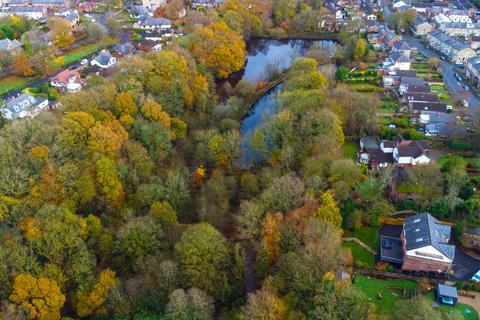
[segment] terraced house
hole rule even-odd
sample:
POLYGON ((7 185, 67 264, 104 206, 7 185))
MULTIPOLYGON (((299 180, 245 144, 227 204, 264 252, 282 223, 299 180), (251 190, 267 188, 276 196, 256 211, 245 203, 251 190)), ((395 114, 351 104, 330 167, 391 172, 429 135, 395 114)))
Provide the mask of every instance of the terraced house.
POLYGON ((467 63, 465 64, 466 74, 468 77, 474 81, 477 87, 480 86, 480 57, 479 59, 478 55, 467 60, 467 63))
POLYGON ((430 46, 449 57, 454 63, 464 63, 470 58, 476 55, 475 51, 469 47, 464 43, 448 35, 439 29, 427 34, 427 40, 430 46))

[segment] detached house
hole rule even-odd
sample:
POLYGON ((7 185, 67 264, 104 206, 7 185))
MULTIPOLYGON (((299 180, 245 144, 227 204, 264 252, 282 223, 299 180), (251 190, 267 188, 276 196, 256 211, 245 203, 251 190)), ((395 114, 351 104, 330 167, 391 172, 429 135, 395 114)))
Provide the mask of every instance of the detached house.
POLYGON ((435 27, 434 24, 430 23, 425 20, 417 18, 413 26, 413 29, 415 36, 424 36, 430 32, 432 32, 433 31, 435 27))
POLYGON ((116 63, 116 58, 111 55, 109 51, 104 50, 99 54, 91 61, 91 65, 93 66, 97 66, 103 69, 107 69, 113 67, 116 63))
POLYGON ((428 213, 422 213, 409 217, 404 220, 403 228, 400 237, 402 243, 403 253, 403 259, 402 270, 438 272, 445 272, 451 269, 455 255, 455 245, 449 244, 451 237, 452 230, 451 226, 442 224, 428 213))
POLYGON ((39 112, 47 108, 49 104, 47 99, 43 98, 37 98, 33 97, 30 93, 27 92, 22 94, 7 101, 5 106, 4 115, 5 119, 10 120, 29 117, 32 118, 36 116, 39 112))
POLYGON ((397 52, 390 53, 390 55, 383 63, 383 67, 391 71, 396 70, 409 70, 410 68, 411 62, 409 57, 402 52, 397 52))
POLYGON ((410 56, 412 49, 410 45, 406 42, 402 40, 397 42, 393 45, 392 50, 394 52, 399 52, 404 54, 405 56, 410 57, 410 56))
POLYGON ((359 154, 358 163, 366 164, 375 169, 385 168, 391 164, 399 166, 410 166, 426 164, 430 164, 429 149, 428 141, 403 140, 405 139, 398 137, 392 141, 383 140, 376 148, 371 144, 367 144, 364 139, 360 141, 360 146, 362 150, 359 154))
POLYGON ((18 53, 21 49, 21 45, 20 42, 15 39, 13 41, 7 38, 5 39, 0 40, 0 51, 7 51, 11 54, 14 55, 18 53))
POLYGON ((170 20, 169 19, 161 18, 156 18, 148 16, 143 16, 145 17, 141 17, 137 23, 135 23, 135 27, 138 28, 150 30, 157 29, 163 30, 167 30, 172 28, 172 24, 170 20))
POLYGON ((58 74, 53 78, 51 79, 50 84, 54 87, 70 92, 76 92, 80 90, 82 86, 83 81, 81 79, 79 72, 75 70, 66 69, 58 74))

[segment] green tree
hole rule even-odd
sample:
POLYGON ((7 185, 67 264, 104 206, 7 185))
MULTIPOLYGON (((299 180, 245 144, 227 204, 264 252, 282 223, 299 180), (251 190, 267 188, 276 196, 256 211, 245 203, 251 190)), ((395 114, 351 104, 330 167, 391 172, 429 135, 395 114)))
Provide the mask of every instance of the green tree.
POLYGON ((221 233, 207 223, 200 223, 191 226, 184 232, 180 240, 175 246, 175 251, 183 279, 182 283, 188 287, 197 287, 213 297, 220 299, 224 298, 227 290, 228 271, 231 263, 230 253, 226 240, 221 233))

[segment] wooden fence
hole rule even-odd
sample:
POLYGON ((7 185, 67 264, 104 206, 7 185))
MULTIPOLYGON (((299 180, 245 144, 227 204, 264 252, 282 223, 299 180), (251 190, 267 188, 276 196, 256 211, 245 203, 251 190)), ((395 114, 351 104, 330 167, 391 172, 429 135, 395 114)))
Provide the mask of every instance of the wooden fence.
MULTIPOLYGON (((417 282, 421 279, 425 279, 425 277, 415 277, 415 276, 398 273, 389 272, 385 272, 377 270, 361 269, 356 269, 355 271, 359 274, 366 276, 382 279, 401 279, 406 280, 417 281, 417 282)), ((446 280, 440 279, 434 279, 428 278, 430 284, 444 284, 446 280)))

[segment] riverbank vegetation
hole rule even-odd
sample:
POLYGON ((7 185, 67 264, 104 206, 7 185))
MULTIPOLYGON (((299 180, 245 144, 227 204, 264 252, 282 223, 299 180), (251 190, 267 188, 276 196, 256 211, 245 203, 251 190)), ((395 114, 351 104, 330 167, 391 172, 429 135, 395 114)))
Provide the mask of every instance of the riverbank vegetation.
MULTIPOLYGON (((240 80, 227 101, 217 96, 217 83, 242 67, 246 54, 244 37, 255 32, 270 20, 280 26, 295 18, 281 7, 266 8, 264 2, 227 0, 221 16, 194 28, 190 34, 161 51, 132 56, 121 61, 110 79, 92 76, 82 92, 60 97, 59 109, 43 112, 33 119, 22 119, 7 123, 0 130, 0 308, 4 319, 56 319, 66 318, 103 319, 279 319, 375 319, 382 316, 360 288, 335 278, 336 271, 353 271, 355 255, 366 257, 359 249, 341 246, 345 229, 363 238, 362 226, 378 226, 378 219, 398 208, 433 209, 448 218, 476 220, 479 203, 473 191, 477 181, 468 177, 465 167, 452 160, 449 165, 408 168, 400 178, 406 189, 416 188, 415 200, 390 202, 392 171, 372 172, 352 160, 354 149, 344 147, 345 141, 357 141, 359 137, 378 134, 381 129, 374 115, 382 104, 378 97, 357 92, 320 72, 318 60, 310 57, 298 58, 284 75, 284 84, 278 91, 278 110, 248 137, 240 135, 243 115, 257 89, 256 85, 240 80), (252 150, 257 156, 245 163, 245 150, 252 150), (257 2, 255 10, 244 5, 257 2), (274 8, 283 14, 272 14, 274 8)), ((432 313, 431 307, 400 300, 398 308, 432 313)))

